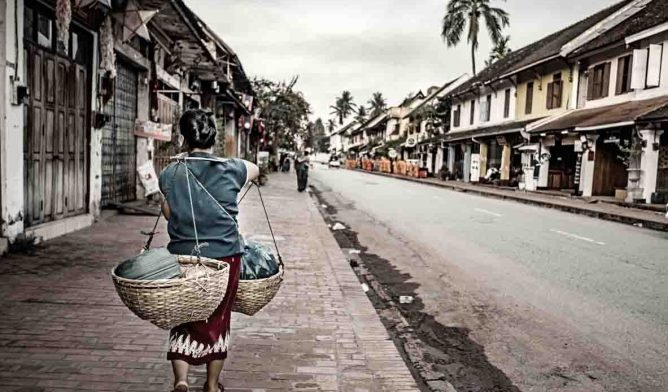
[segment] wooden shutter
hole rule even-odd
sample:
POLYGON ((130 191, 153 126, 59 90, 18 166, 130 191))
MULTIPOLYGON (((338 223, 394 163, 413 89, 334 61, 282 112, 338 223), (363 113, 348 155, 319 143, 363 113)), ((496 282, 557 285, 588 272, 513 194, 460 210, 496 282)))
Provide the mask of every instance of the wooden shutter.
POLYGON ((588 70, 587 81, 587 100, 591 100, 594 98, 593 94, 594 86, 595 72, 595 68, 593 67, 588 70))
POLYGON ((601 98, 606 97, 607 97, 609 93, 610 73, 611 68, 611 64, 612 63, 608 62, 604 65, 603 71, 602 90, 600 96, 601 98))
POLYGON ((632 71, 631 88, 635 90, 639 90, 645 88, 646 72, 648 56, 648 49, 633 50, 633 62, 632 71))
POLYGON ((624 66, 626 57, 622 57, 618 59, 617 70, 615 90, 615 95, 619 95, 623 93, 623 83, 625 74, 625 70, 624 66))
POLYGON ((531 82, 527 84, 526 102, 525 105, 525 114, 531 114, 532 110, 533 90, 533 82, 531 82))
POLYGON ((553 108, 561 108, 562 102, 562 97, 563 87, 564 85, 562 80, 561 80, 554 82, 555 84, 554 92, 555 96, 555 101, 553 104, 553 108))
POLYGON ((554 82, 551 82, 547 84, 547 93, 546 106, 547 110, 552 109, 553 105, 554 83, 554 82))
POLYGON ((510 89, 506 89, 505 91, 504 100, 504 118, 506 118, 509 116, 510 110, 510 89))
POLYGON ((649 50, 647 72, 646 87, 658 87, 660 83, 661 62, 663 45, 649 44, 649 50))

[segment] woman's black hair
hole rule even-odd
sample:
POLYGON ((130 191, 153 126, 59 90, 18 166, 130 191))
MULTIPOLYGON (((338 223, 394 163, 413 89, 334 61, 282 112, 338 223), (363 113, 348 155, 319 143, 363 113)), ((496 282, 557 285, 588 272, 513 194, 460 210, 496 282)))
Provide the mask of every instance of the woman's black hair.
POLYGON ((184 137, 188 149, 198 148, 201 149, 207 149, 211 147, 215 144, 217 132, 215 119, 213 113, 205 111, 201 109, 192 109, 184 112, 179 121, 180 132, 184 137))

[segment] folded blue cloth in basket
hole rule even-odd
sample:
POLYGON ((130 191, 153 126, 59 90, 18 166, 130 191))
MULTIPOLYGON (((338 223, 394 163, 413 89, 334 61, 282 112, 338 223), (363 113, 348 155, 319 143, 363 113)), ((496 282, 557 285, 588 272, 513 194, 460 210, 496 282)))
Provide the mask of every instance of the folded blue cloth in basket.
POLYGON ((171 279, 177 278, 181 276, 181 268, 177 256, 170 253, 165 247, 150 249, 130 259, 126 260, 116 267, 115 274, 122 278, 138 280, 148 280, 171 279))

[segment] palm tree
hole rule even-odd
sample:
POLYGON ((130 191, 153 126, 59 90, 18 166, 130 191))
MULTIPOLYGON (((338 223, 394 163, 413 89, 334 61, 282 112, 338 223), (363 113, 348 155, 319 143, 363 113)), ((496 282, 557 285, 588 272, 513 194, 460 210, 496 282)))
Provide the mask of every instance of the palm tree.
POLYGON ((475 56, 475 52, 478 46, 478 34, 480 30, 480 18, 483 17, 489 34, 492 41, 495 45, 502 39, 502 28, 509 25, 509 20, 507 12, 499 8, 491 7, 490 0, 449 0, 445 17, 444 15, 441 35, 446 42, 447 46, 451 47, 460 43, 465 28, 468 23, 467 41, 471 46, 471 51, 473 75, 476 75, 475 56))
POLYGON ((510 47, 508 45, 509 40, 511 36, 507 36, 503 37, 496 43, 494 47, 490 53, 490 64, 507 56, 511 51, 510 47))
POLYGON ((381 92, 376 92, 372 94, 372 98, 368 101, 372 115, 374 116, 386 109, 386 101, 381 92))
POLYGON ((358 108, 358 110, 355 118, 359 123, 363 123, 366 119, 367 115, 366 109, 364 106, 360 105, 358 108))
POLYGON ((332 114, 335 114, 339 119, 339 123, 343 125, 343 120, 353 113, 354 108, 357 106, 353 101, 353 97, 349 90, 344 90, 341 96, 336 99, 335 105, 331 106, 333 110, 332 114))
POLYGON ((334 131, 336 127, 336 123, 333 119, 329 119, 327 123, 327 130, 330 135, 334 131))

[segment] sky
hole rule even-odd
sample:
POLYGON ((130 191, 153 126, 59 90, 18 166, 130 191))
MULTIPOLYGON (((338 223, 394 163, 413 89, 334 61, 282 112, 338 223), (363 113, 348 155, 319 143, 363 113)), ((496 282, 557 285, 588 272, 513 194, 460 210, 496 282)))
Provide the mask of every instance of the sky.
MULTIPOLYGON (((465 73, 471 74, 470 48, 464 39, 457 47, 448 48, 440 36, 447 0, 186 0, 187 4, 237 53, 249 77, 258 76, 278 81, 300 76, 296 88, 302 91, 312 107, 312 118, 332 118, 330 107, 343 90, 350 90, 357 104, 366 104, 374 91, 382 92, 390 106, 398 104, 411 93, 427 90, 430 86, 441 85, 465 73)), ((510 49, 518 49, 616 2, 612 0, 491 0, 492 5, 503 8, 510 14, 510 25, 503 34, 510 35, 510 49)), ((487 30, 480 32, 476 63, 478 71, 482 68, 491 48, 487 30)))

